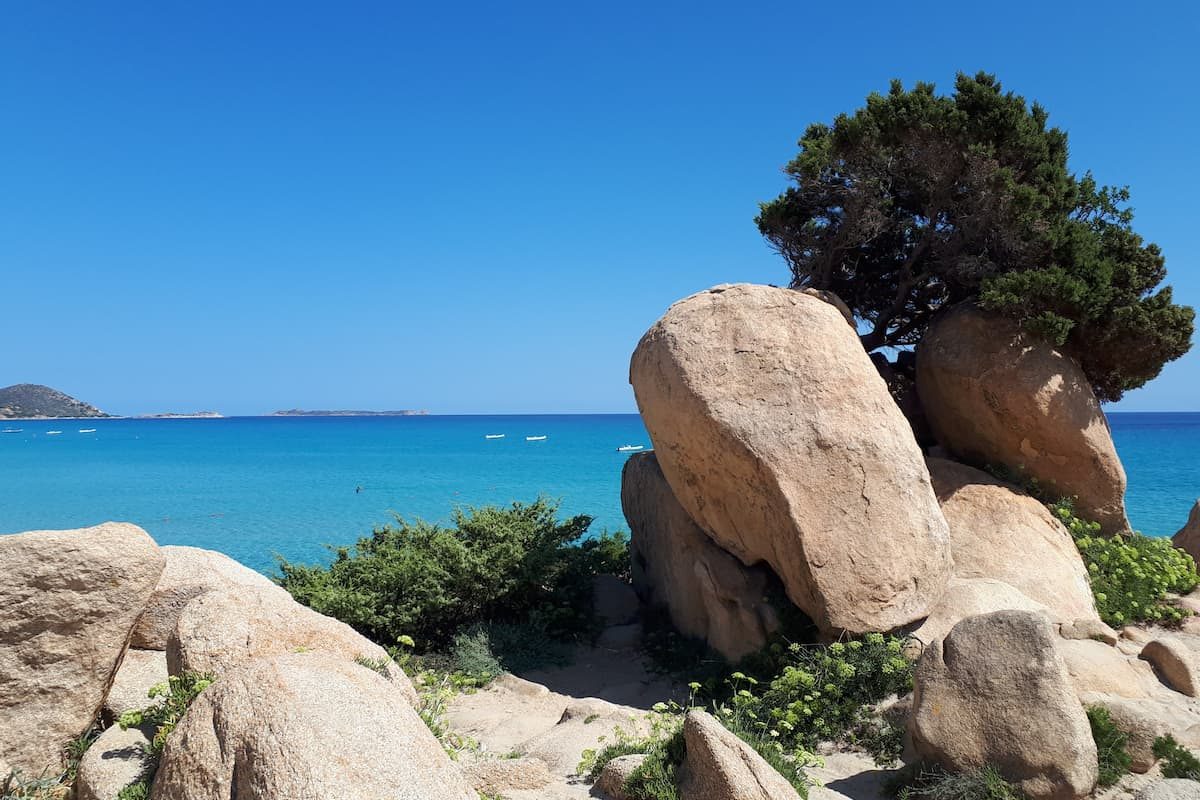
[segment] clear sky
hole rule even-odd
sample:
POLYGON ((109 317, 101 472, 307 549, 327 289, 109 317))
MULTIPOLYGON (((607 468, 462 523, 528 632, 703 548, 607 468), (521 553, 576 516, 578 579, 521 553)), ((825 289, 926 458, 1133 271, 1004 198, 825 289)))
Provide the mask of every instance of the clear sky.
MULTIPOLYGON (((1007 87, 1044 103, 1071 138, 1073 166, 1132 187, 1137 229, 1164 248, 1179 300, 1200 305, 1200 210, 1197 206, 1200 12, 1191 3, 662 3, 136 2, 23 2, 0 7, 0 383, 44 382, 116 413, 215 409, 233 415, 281 408, 426 408, 436 412, 632 411, 627 359, 638 338, 673 300, 719 282, 786 282, 788 272, 751 223, 758 204, 786 186, 781 172, 806 124, 855 108, 894 77, 951 87, 956 70, 996 72, 1007 87)), ((1191 354, 1120 405, 1128 410, 1200 410, 1200 354, 1191 354)))

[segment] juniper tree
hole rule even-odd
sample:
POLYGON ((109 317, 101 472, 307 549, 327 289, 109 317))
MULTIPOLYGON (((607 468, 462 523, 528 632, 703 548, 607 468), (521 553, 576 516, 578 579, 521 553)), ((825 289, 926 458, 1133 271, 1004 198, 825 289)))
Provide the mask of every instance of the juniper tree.
POLYGON ((970 77, 959 74, 952 95, 936 95, 933 83, 917 83, 910 91, 894 80, 888 95, 872 94, 861 109, 809 127, 799 142, 800 152, 785 168, 795 184, 774 200, 763 204, 756 221, 764 237, 789 262, 793 286, 834 290, 867 326, 861 338, 867 350, 914 345, 940 309, 967 299, 1012 316, 1077 359, 1102 400, 1114 400, 1156 376, 1164 364, 1183 355, 1190 347, 1195 312, 1173 302, 1161 250, 1133 231, 1128 188, 1099 186, 1090 173, 1078 176, 1069 170, 1067 133, 1048 124, 1047 110, 1003 89, 994 76, 982 73, 970 77))

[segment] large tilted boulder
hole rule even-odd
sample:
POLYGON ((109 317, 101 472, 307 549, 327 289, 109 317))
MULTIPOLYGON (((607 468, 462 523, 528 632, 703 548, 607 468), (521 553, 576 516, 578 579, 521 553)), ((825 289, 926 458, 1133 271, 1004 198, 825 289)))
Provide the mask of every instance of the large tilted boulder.
POLYGON ((1113 533, 1129 529, 1124 502, 1126 477, 1113 443, 1108 423, 1086 376, 1073 360, 1023 329, 1011 319, 964 304, 937 318, 917 348, 917 388, 927 417, 940 444, 963 460, 982 466, 992 464, 1023 472, 1050 491, 1075 498, 1080 516, 1099 522, 1106 532, 1113 533))
POLYGON ((31 776, 62 767, 62 747, 84 732, 98 715, 126 647, 131 629, 163 570, 163 559, 155 543, 141 528, 125 523, 108 523, 90 528, 60 531, 40 531, 0 536, 0 699, 0 754, 11 766, 31 776))
POLYGON ((197 697, 167 742, 154 783, 152 800, 276 800, 283 797, 317 800, 475 800, 478 796, 410 705, 401 698, 384 678, 367 668, 328 653, 307 652, 282 655, 252 661, 228 672, 197 697))
POLYGON ((1002 611, 964 619, 944 638, 927 647, 915 671, 913 712, 908 723, 914 750, 922 760, 958 772, 993 765, 1032 800, 1067 800, 1084 796, 1094 788, 1097 778, 1097 752, 1086 715, 1077 698, 1062 660, 1055 649, 1055 635, 1043 615, 1021 611, 1002 611))
POLYGON ((1186 523, 1172 538, 1173 545, 1187 552, 1193 559, 1200 560, 1200 500, 1197 500, 1190 512, 1186 523))
POLYGON ((1041 502, 977 469, 944 459, 930 458, 928 464, 933 486, 949 528, 955 575, 960 578, 987 578, 1003 581, 1046 608, 1053 622, 1073 622, 1080 619, 1099 620, 1086 568, 1069 532, 1041 502))
POLYGON ((716 718, 702 710, 692 710, 686 716, 684 726, 686 754, 680 777, 680 800, 799 800, 799 795, 789 782, 774 769, 751 747, 736 735, 727 730, 716 718))
POLYGON ((218 591, 233 595, 245 588, 255 588, 288 596, 285 590, 277 586, 265 576, 216 551, 184 546, 164 546, 160 549, 165 558, 165 568, 150 600, 135 626, 130 646, 143 649, 165 650, 170 636, 183 609, 191 599, 207 591, 218 591))
POLYGON ((331 653, 349 661, 364 660, 372 662, 412 706, 417 704, 416 694, 410 680, 381 647, 362 636, 344 623, 318 613, 294 601, 286 593, 247 587, 236 593, 210 592, 200 595, 187 604, 179 616, 167 648, 168 669, 172 675, 190 672, 221 675, 253 659, 288 653, 313 651, 331 653))
POLYGON ((632 356, 630 379, 664 476, 687 514, 722 547, 749 565, 764 560, 780 576, 789 597, 827 633, 888 630, 922 619, 943 590, 950 573, 949 535, 929 482, 926 466, 909 426, 852 330, 834 306, 800 292, 761 285, 720 286, 676 302, 644 336, 632 356))
POLYGON ((630 528, 630 545, 634 588, 649 606, 664 608, 677 629, 685 635, 705 641, 732 663, 762 648, 779 623, 775 610, 764 600, 768 586, 768 575, 763 569, 748 567, 713 542, 688 516, 668 486, 653 452, 636 454, 627 460, 622 475, 622 506, 630 528))

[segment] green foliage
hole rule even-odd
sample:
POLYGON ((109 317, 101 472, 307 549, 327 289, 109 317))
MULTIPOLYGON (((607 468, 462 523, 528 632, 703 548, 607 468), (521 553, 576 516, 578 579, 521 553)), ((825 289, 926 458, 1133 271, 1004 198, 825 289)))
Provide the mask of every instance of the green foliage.
POLYGON ((354 662, 376 673, 385 678, 390 678, 389 668, 393 661, 392 657, 384 656, 376 658, 371 658, 364 656, 357 656, 354 662))
POLYGON ((428 670, 417 674, 413 680, 419 699, 418 715, 438 740, 451 758, 457 760, 463 752, 478 750, 478 743, 473 739, 456 733, 449 728, 445 718, 451 700, 462 691, 474 691, 476 687, 483 684, 478 677, 428 670))
POLYGON ((168 737, 195 698, 213 683, 214 678, 211 674, 187 673, 170 677, 168 682, 157 685, 150 689, 148 697, 158 701, 143 709, 126 712, 119 717, 118 723, 122 729, 150 725, 154 726, 154 734, 147 748, 148 752, 155 760, 161 755, 168 737))
POLYGON ((790 265, 793 286, 834 290, 870 328, 862 337, 867 350, 916 344, 939 309, 970 299, 1021 321, 1027 329, 1062 347, 1079 362, 1102 400, 1114 400, 1156 376, 1164 364, 1188 352, 1194 324, 1194 310, 1173 303, 1170 287, 1158 289, 1166 275, 1162 252, 1133 231, 1128 189, 1098 186, 1089 172, 1080 178, 1069 171, 1067 133, 1048 125, 1045 109, 1003 89, 993 75, 958 76, 953 94, 939 97, 931 83, 918 83, 910 91, 894 80, 888 95, 870 94, 865 106, 828 124, 811 124, 799 142, 800 152, 785 168, 795 185, 762 207, 755 223, 790 265))
POLYGON ((570 662, 570 648, 567 643, 550 635, 543 625, 535 623, 479 623, 454 637, 451 652, 452 659, 459 670, 465 673, 495 677, 504 672, 519 673, 552 665, 561 666, 570 662))
POLYGON ((451 657, 457 667, 464 673, 490 677, 498 676, 505 670, 492 651, 487 629, 476 626, 472 628, 455 636, 451 649, 451 657))
POLYGON ((903 639, 872 633, 860 639, 820 646, 792 645, 788 651, 788 661, 757 700, 757 717, 783 745, 810 750, 824 740, 855 742, 857 733, 878 724, 869 717, 869 707, 893 694, 902 695, 912 690, 912 664, 902 655, 903 639))
POLYGON ((1100 786, 1111 786, 1118 782, 1122 776, 1129 773, 1132 765, 1132 757, 1126 747, 1128 737, 1120 731, 1112 720, 1108 710, 1100 706, 1092 706, 1087 709, 1087 713, 1098 755, 1099 775, 1098 781, 1100 786))
MULTIPOLYGON (((695 698, 701 684, 691 683, 692 695, 686 707, 673 702, 656 704, 650 716, 651 732, 643 737, 634 737, 618 728, 615 739, 598 752, 586 750, 576 771, 596 781, 608 762, 618 757, 633 754, 644 754, 646 758, 621 787, 630 800, 678 800, 678 772, 686 754, 683 727, 685 714, 696 707, 695 698)), ((809 784, 805 769, 820 761, 807 751, 790 751, 775 739, 767 735, 756 721, 750 693, 737 691, 736 687, 753 680, 737 672, 730 702, 715 707, 721 723, 730 731, 747 743, 769 764, 792 783, 802 797, 807 797, 809 784)))
POLYGON ((1004 779, 994 767, 987 766, 979 769, 958 773, 948 772, 939 768, 920 768, 903 776, 898 786, 894 787, 897 800, 1024 800, 1024 795, 1004 779))
POLYGON ((645 760, 629 775, 622 788, 629 800, 678 800, 678 772, 685 755, 685 744, 681 725, 669 736, 652 744, 647 750, 645 760))
POLYGON ((476 623, 533 623, 553 637, 571 637, 590 632, 593 621, 590 576, 600 573, 624 574, 629 571, 627 541, 623 534, 607 534, 581 541, 592 520, 583 515, 560 521, 556 518, 557 505, 543 498, 531 504, 517 503, 508 508, 487 507, 455 510, 451 527, 399 520, 358 541, 354 548, 338 548, 329 567, 296 565, 280 560, 280 584, 304 604, 343 621, 383 645, 393 645, 401 635, 411 635, 428 648, 449 647, 456 633, 476 623))
POLYGON ((682 727, 684 709, 674 704, 670 706, 661 703, 651 715, 651 732, 644 737, 632 737, 622 729, 616 729, 616 739, 598 752, 586 750, 577 771, 595 781, 609 762, 617 757, 634 754, 645 754, 645 760, 630 775, 622 787, 624 794, 631 800, 678 800, 678 771, 685 757, 685 746, 682 727))
POLYGON ((15 769, 0 781, 0 800, 68 800, 71 784, 60 774, 51 775, 47 774, 36 777, 27 777, 19 770, 15 769))
POLYGON ((115 800, 147 800, 150 796, 150 785, 145 779, 125 786, 117 795, 115 800))
POLYGON ((1157 738, 1152 747, 1152 751, 1155 757, 1161 760, 1160 766, 1164 778, 1182 778, 1200 781, 1200 760, 1191 752, 1183 747, 1170 735, 1157 738))
POLYGON ((800 794, 806 797, 809 783, 806 773, 806 768, 820 762, 805 743, 800 741, 772 719, 772 708, 765 700, 756 696, 753 689, 759 685, 757 680, 741 672, 734 672, 729 679, 731 692, 727 701, 716 704, 714 711, 724 726, 752 747, 772 767, 791 782, 800 794))
POLYGON ((1135 622, 1178 623, 1187 615, 1186 611, 1167 600, 1168 593, 1184 594, 1193 590, 1200 581, 1194 560, 1185 552, 1173 546, 1170 539, 1150 537, 1137 533, 1110 537, 1101 536, 1099 524, 1082 520, 1076 516, 1070 501, 1062 500, 1052 505, 1052 511, 1068 528, 1085 563, 1100 616, 1109 626, 1120 627, 1135 622))

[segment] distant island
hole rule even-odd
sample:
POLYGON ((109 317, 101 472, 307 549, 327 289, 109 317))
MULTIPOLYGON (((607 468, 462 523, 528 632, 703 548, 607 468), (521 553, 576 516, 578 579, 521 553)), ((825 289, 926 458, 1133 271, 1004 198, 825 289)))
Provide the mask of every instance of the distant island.
POLYGON ((291 409, 276 411, 269 415, 275 417, 298 417, 321 416, 352 417, 382 417, 405 416, 426 416, 429 412, 425 410, 402 410, 380 411, 358 410, 311 410, 291 409))
POLYGON ((108 418, 114 416, 48 386, 32 384, 17 384, 0 389, 0 419, 77 418, 108 418))
POLYGON ((215 411, 198 411, 187 413, 179 413, 173 412, 139 415, 134 419, 211 419, 224 418, 224 415, 215 411))

